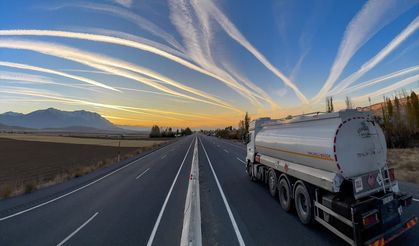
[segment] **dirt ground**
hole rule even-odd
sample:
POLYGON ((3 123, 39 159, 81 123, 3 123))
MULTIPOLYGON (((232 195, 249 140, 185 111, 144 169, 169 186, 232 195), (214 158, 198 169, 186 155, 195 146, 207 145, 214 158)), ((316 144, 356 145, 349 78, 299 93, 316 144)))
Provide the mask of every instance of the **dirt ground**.
POLYGON ((415 183, 419 184, 419 148, 409 148, 405 149, 388 149, 388 158, 389 166, 395 168, 396 179, 399 180, 415 183))
POLYGON ((62 182, 71 178, 80 176, 101 167, 108 165, 117 161, 118 150, 121 151, 121 159, 125 159, 131 157, 148 149, 155 147, 158 143, 150 141, 147 146, 137 147, 118 147, 94 145, 28 141, 0 138, 0 197, 8 196, 25 192, 29 192, 40 187, 62 182))
POLYGON ((120 142, 120 147, 146 147, 155 144, 161 144, 167 140, 143 139, 137 140, 129 139, 121 139, 123 140, 115 139, 96 138, 90 137, 91 138, 83 137, 73 137, 54 135, 25 134, 5 133, 0 133, 0 138, 6 138, 18 140, 31 141, 45 142, 60 143, 81 144, 94 145, 109 146, 118 147, 120 142))

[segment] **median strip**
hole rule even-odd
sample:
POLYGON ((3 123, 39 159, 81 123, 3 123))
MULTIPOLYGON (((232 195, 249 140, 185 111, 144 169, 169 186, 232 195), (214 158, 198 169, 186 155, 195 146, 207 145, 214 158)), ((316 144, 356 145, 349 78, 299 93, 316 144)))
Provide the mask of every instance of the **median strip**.
POLYGON ((180 245, 184 246, 191 245, 198 246, 202 245, 201 223, 200 204, 199 181, 198 146, 198 141, 196 137, 194 149, 190 175, 188 187, 187 194, 185 202, 184 215, 183 226, 180 245))
POLYGON ((58 244, 56 245, 59 246, 60 246, 64 244, 65 243, 78 232, 84 227, 91 221, 100 213, 98 212, 97 212, 92 216, 80 226, 73 232, 58 244))

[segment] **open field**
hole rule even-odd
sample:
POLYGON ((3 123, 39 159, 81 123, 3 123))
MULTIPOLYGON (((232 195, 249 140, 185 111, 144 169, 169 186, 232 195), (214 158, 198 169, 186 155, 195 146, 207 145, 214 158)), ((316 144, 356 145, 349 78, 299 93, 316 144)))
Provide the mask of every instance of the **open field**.
POLYGON ((409 182, 419 183, 419 148, 409 148, 405 149, 388 149, 388 158, 389 166, 395 168, 396 172, 396 179, 409 182))
POLYGON ((82 144, 77 144, 76 140, 72 138, 68 139, 65 137, 51 137, 49 142, 44 139, 31 136, 34 139, 39 139, 42 141, 27 141, 4 138, 0 138, 0 197, 8 196, 25 192, 29 192, 40 187, 62 182, 71 178, 80 176, 90 172, 98 168, 109 165, 117 161, 118 151, 120 151, 121 160, 126 159, 147 150, 157 146, 165 141, 145 141, 145 140, 133 142, 129 139, 127 144, 121 141, 121 146, 133 146, 131 147, 124 147, 104 146, 113 144, 113 142, 93 139, 81 139, 82 144), (90 145, 86 143, 93 143, 96 145, 90 145))
POLYGON ((80 137, 72 137, 68 136, 54 135, 24 134, 0 133, 0 138, 5 138, 18 140, 43 142, 58 143, 76 144, 85 145, 92 145, 109 146, 118 147, 120 141, 121 147, 147 147, 151 145, 160 144, 167 140, 157 140, 143 137, 139 139, 119 139, 115 137, 106 138, 102 136, 80 137))

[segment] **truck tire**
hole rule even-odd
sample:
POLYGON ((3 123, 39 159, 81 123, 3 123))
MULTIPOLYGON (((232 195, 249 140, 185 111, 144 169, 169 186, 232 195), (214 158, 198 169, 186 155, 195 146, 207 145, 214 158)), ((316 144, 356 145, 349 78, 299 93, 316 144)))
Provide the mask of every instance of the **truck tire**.
POLYGON ((270 168, 269 170, 268 177, 268 185, 269 191, 272 197, 275 197, 277 193, 277 181, 278 181, 276 173, 274 169, 270 168))
POLYGON ((286 178, 284 177, 282 177, 278 183, 278 187, 279 201, 281 206, 284 211, 289 212, 291 211, 292 206, 291 189, 289 184, 286 178))
POLYGON ((312 223, 313 219, 313 207, 312 198, 309 191, 304 183, 300 182, 298 182, 296 187, 294 191, 294 195, 295 207, 299 218, 301 222, 301 223, 306 225, 312 223))

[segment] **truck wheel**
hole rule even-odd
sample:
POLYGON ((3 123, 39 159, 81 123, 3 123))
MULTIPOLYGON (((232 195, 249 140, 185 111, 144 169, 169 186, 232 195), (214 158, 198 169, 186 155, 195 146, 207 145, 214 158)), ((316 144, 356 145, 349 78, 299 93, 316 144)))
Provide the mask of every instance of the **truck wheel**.
POLYGON ((271 167, 269 170, 268 177, 268 183, 269 191, 272 197, 275 197, 277 193, 277 176, 275 170, 274 171, 271 167))
POLYGON ((309 192, 307 188, 303 183, 299 183, 295 189, 294 194, 295 203, 295 207, 297 211, 298 216, 301 222, 302 223, 306 225, 311 223, 313 220, 313 212, 312 199, 309 192))
POLYGON ((284 211, 289 212, 291 211, 292 201, 291 196, 290 187, 286 179, 287 178, 281 178, 278 184, 279 199, 280 203, 281 206, 284 211))

